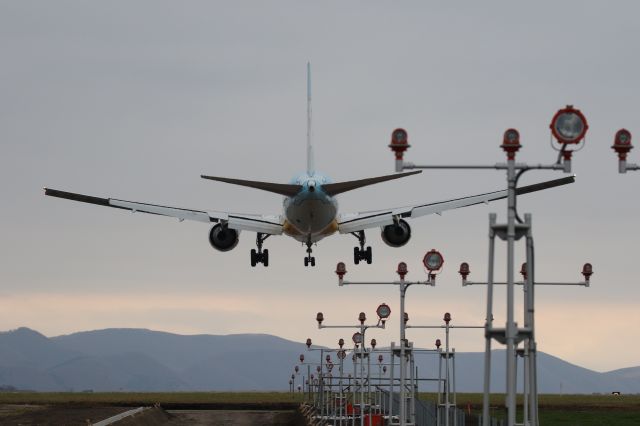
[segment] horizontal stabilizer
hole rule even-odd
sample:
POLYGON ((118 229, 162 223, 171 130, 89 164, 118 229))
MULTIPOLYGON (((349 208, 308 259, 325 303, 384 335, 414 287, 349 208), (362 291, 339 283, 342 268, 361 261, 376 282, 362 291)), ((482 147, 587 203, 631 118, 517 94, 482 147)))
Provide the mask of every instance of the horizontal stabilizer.
POLYGON ((303 187, 301 185, 289 184, 285 184, 265 182, 245 180, 211 176, 201 175, 201 178, 237 185, 242 186, 249 187, 274 193, 289 197, 293 197, 301 191, 303 187))
POLYGON ((341 182, 321 185, 325 193, 331 196, 363 187, 412 175, 420 173, 422 171, 414 171, 410 172, 388 175, 351 181, 341 182))
POLYGON ((519 195, 525 194, 564 185, 576 182, 575 181, 575 175, 571 175, 571 176, 530 185, 516 188, 516 193, 519 195))

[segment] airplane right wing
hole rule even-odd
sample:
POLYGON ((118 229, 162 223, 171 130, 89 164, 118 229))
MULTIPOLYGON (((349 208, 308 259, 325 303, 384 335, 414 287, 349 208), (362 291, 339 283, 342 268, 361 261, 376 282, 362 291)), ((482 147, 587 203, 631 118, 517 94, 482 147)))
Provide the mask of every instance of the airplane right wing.
POLYGON ((132 211, 178 218, 180 221, 189 220, 210 223, 227 222, 229 229, 243 230, 274 235, 280 235, 283 231, 280 216, 265 216, 249 214, 242 214, 188 209, 164 206, 152 204, 128 201, 111 198, 104 198, 57 190, 44 187, 45 195, 76 201, 132 211))
MULTIPOLYGON (((338 221, 340 226, 338 228, 340 233, 348 233, 360 231, 371 228, 380 227, 392 224, 398 219, 405 218, 413 218, 431 214, 440 214, 445 211, 503 199, 507 197, 508 190, 501 190, 492 192, 449 200, 419 205, 394 208, 383 210, 346 214, 341 215, 338 221)), ((516 188, 516 193, 520 195, 551 188, 575 182, 575 175, 563 178, 516 188)))

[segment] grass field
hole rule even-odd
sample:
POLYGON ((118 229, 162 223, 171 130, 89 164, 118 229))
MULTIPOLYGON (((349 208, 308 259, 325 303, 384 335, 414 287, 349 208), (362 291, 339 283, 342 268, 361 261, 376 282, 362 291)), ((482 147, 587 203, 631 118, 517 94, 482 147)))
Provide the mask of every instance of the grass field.
MULTIPOLYGON (((163 393, 48 393, 8 392, 0 394, 0 404, 25 404, 44 405, 67 404, 90 405, 148 405, 157 403, 164 404, 250 404, 295 403, 303 401, 303 395, 284 392, 189 392, 163 393)), ((640 426, 640 396, 636 395, 613 396, 609 395, 541 395, 539 399, 540 413, 540 425, 548 426, 640 426)), ((482 405, 482 394, 457 394, 457 405, 463 409, 470 408, 473 414, 480 413, 482 405)), ((504 410, 500 408, 504 400, 504 395, 495 394, 491 398, 492 415, 499 418, 504 417, 504 410)), ((435 400, 436 394, 420 394, 421 399, 435 400)))

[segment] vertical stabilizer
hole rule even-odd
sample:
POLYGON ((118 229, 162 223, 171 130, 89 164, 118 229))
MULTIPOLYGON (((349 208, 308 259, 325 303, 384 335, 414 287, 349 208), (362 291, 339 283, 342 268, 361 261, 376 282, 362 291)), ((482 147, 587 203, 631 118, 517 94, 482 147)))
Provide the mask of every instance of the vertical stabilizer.
POLYGON ((307 64, 307 173, 309 176, 313 176, 315 172, 314 157, 312 142, 312 121, 311 98, 311 70, 310 61, 307 64))

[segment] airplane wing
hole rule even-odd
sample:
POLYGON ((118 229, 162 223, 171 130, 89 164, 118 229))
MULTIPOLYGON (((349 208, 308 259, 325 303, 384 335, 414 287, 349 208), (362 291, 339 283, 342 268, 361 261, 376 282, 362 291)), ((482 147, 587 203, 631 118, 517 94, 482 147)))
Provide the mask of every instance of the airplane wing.
MULTIPOLYGON (((445 211, 503 199, 507 197, 507 190, 501 190, 488 193, 432 203, 373 211, 347 214, 340 215, 338 220, 340 233, 350 233, 376 227, 381 227, 392 224, 397 218, 413 218, 431 214, 440 214, 445 211)), ((543 182, 536 184, 520 187, 516 189, 517 194, 521 195, 575 182, 575 176, 570 176, 564 178, 543 182)))
POLYGON ((45 195, 76 201, 132 211, 177 218, 181 221, 188 220, 210 223, 226 222, 231 229, 251 231, 275 235, 279 235, 283 233, 281 219, 277 216, 267 216, 187 209, 121 200, 112 198, 102 198, 47 188, 44 188, 45 195))

